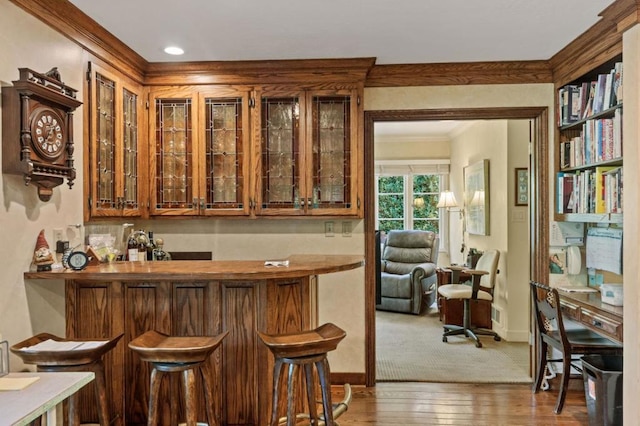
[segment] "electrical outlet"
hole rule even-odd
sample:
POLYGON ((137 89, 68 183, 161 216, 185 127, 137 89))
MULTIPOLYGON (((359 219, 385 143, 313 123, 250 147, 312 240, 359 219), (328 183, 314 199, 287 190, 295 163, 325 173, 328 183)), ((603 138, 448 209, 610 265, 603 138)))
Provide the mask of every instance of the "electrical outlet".
POLYGON ((325 222, 325 237, 334 237, 334 222, 330 221, 331 222, 325 222))
POLYGON ((64 241, 63 233, 63 229, 61 228, 54 228, 53 231, 53 241, 54 243, 58 241, 64 241))
POLYGON ((352 223, 348 221, 344 221, 343 223, 342 221, 342 236, 345 237, 351 237, 352 228, 351 224, 352 223))

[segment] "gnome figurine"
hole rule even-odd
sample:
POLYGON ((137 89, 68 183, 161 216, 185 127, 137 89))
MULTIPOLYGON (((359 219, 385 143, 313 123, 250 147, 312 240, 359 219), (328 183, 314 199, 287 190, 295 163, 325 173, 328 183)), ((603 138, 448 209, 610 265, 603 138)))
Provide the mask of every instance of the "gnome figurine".
POLYGON ((33 262, 37 267, 37 272, 46 271, 51 271, 51 266, 54 262, 53 255, 45 238, 43 228, 38 235, 33 258, 33 262))

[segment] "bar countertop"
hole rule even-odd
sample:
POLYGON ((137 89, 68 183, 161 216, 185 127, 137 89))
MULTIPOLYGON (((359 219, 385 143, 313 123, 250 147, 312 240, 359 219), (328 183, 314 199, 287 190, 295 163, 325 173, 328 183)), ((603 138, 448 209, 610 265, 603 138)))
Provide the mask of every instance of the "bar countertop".
POLYGON ((337 255, 301 254, 291 256, 285 259, 245 260, 216 260, 123 262, 102 263, 94 266, 90 266, 80 271, 61 269, 44 272, 25 272, 24 279, 102 280, 157 280, 169 277, 173 280, 208 279, 221 280, 292 278, 337 272, 355 269, 364 265, 363 256, 355 255, 337 255), (288 266, 271 266, 265 265, 266 260, 275 261, 289 260, 288 266))

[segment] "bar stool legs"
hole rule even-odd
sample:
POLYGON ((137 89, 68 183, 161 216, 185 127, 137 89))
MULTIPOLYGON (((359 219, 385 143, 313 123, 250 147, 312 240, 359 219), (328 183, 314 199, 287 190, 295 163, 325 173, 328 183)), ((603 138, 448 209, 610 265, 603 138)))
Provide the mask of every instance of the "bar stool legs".
MULTIPOLYGON (((171 373, 180 373, 184 396, 187 426, 197 426, 197 403, 195 371, 199 372, 203 384, 207 418, 210 426, 217 425, 213 403, 213 385, 211 381, 211 370, 208 363, 209 356, 222 342, 228 331, 213 337, 203 336, 187 336, 173 337, 154 331, 149 331, 129 342, 129 348, 138 354, 141 360, 152 364, 150 379, 150 392, 148 404, 148 426, 154 426, 158 424, 158 414, 161 382, 164 376, 168 374, 170 381, 176 375, 171 373)), ((171 409, 171 424, 175 426, 178 422, 177 400, 173 399, 171 409)))
POLYGON ((309 420, 312 425, 321 425, 332 426, 336 424, 335 419, 346 410, 351 399, 350 387, 345 384, 345 398, 335 409, 331 400, 330 368, 327 358, 328 352, 336 349, 337 345, 346 335, 344 331, 333 324, 329 323, 313 330, 297 333, 274 335, 270 335, 258 332, 259 337, 274 355, 275 359, 273 373, 272 404, 271 426, 276 426, 282 423, 284 419, 278 419, 279 398, 281 383, 281 378, 284 367, 288 366, 287 383, 287 409, 286 426, 295 426, 298 420, 308 416, 295 413, 296 378, 302 365, 305 378, 309 420), (319 416, 317 412, 316 401, 316 382, 314 378, 314 366, 319 379, 322 396, 323 415, 319 416))

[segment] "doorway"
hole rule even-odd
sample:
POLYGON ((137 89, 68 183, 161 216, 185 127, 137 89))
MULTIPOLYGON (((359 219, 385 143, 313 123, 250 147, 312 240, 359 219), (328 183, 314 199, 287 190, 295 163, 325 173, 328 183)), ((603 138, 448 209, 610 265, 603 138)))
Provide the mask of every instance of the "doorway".
MULTIPOLYGON (((437 110, 417 110, 365 111, 364 135, 365 175, 365 206, 375 206, 374 139, 374 127, 376 122, 395 121, 464 120, 501 119, 532 119, 532 142, 529 167, 531 178, 532 196, 529 207, 531 220, 530 231, 530 277, 539 276, 544 269, 548 244, 547 238, 541 238, 547 231, 546 214, 548 207, 548 201, 537 188, 546 188, 548 181, 548 113, 546 107, 526 107, 520 108, 457 109, 437 110)), ((365 361, 365 380, 367 386, 374 386, 376 378, 376 359, 375 346, 376 342, 375 301, 375 210, 365 208, 365 257, 366 261, 365 274, 365 342, 366 346, 365 361)))

